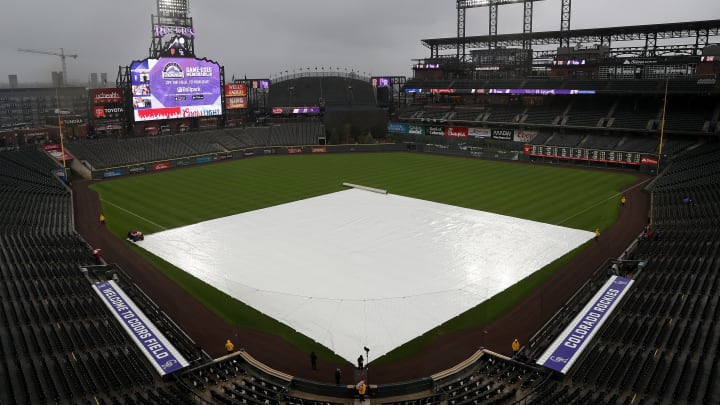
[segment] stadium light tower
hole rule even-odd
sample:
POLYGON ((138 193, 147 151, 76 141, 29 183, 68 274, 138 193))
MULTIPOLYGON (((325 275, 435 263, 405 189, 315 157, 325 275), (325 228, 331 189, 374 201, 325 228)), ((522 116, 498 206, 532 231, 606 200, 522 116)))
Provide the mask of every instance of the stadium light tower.
POLYGON ((158 0, 157 4, 158 12, 158 16, 165 16, 169 17, 173 16, 182 17, 186 17, 189 13, 189 0, 158 0))
MULTIPOLYGON (((457 16, 457 38, 461 41, 458 41, 457 54, 458 59, 464 60, 466 55, 465 44, 463 40, 465 36, 466 9, 482 7, 489 7, 489 36, 497 36, 498 14, 498 6, 503 5, 520 3, 524 3, 523 22, 523 33, 528 34, 532 32, 532 24, 533 2, 542 0, 456 0, 457 16)), ((528 50, 530 46, 530 41, 524 41, 523 48, 528 50)), ((493 43, 490 47, 495 47, 493 43)), ((562 0, 568 2, 571 0, 562 0)))
POLYGON ((157 58, 163 56, 194 56, 194 42, 195 34, 192 19, 189 15, 189 0, 157 0, 157 14, 152 15, 152 42, 150 50, 150 58, 157 58))

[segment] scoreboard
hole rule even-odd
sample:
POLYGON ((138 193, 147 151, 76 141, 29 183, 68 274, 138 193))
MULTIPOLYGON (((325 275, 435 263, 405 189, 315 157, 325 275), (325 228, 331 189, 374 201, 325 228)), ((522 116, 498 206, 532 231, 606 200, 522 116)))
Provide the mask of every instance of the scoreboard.
POLYGON ((634 165, 640 165, 644 154, 640 152, 635 152, 607 150, 566 147, 557 146, 535 145, 525 145, 524 151, 526 155, 569 160, 577 160, 595 162, 634 165))

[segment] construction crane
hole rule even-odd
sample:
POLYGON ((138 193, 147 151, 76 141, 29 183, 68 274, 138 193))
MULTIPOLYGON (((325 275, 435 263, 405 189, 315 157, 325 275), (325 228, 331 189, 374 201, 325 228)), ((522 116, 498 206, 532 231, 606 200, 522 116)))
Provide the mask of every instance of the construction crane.
POLYGON ((41 54, 59 56, 61 59, 62 64, 63 82, 67 82, 68 79, 66 63, 66 58, 69 57, 75 59, 79 56, 76 54, 64 54, 64 48, 60 48, 58 52, 42 51, 30 49, 18 49, 18 51, 23 52, 41 54))

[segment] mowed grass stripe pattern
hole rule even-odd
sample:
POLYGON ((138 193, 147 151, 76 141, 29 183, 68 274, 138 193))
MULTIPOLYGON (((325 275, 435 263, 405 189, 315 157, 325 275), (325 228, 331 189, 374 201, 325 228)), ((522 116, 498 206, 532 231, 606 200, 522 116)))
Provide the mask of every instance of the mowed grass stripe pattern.
MULTIPOLYGON (((176 227, 343 190, 342 183, 348 182, 386 189, 391 193, 559 225, 574 214, 605 201, 611 209, 604 213, 603 205, 561 225, 579 229, 591 230, 598 226, 604 228, 611 224, 616 214, 620 188, 636 179, 632 174, 569 169, 565 167, 540 166, 406 153, 382 154, 276 156, 241 160, 97 183, 93 187, 105 200, 169 229, 176 227)), ((159 231, 153 224, 143 224, 139 218, 127 219, 148 233, 159 231)))
MULTIPOLYGON (((343 190, 342 182, 346 182, 384 189, 395 194, 585 230, 605 229, 614 222, 618 212, 619 190, 637 180, 632 173, 606 172, 551 166, 471 159, 414 153, 386 153, 272 156, 232 161, 100 182, 91 187, 101 195, 108 226, 118 237, 124 238, 129 229, 138 229, 149 234, 164 230, 141 219, 145 218, 167 229, 281 204, 343 190)), ((282 336, 303 351, 315 350, 321 358, 341 361, 328 350, 318 350, 316 343, 220 292, 141 249, 136 249, 161 271, 230 323, 282 336)), ((481 324, 496 318, 547 279, 565 258, 492 300, 464 314, 385 357, 385 361, 411 355, 444 333, 481 324)))

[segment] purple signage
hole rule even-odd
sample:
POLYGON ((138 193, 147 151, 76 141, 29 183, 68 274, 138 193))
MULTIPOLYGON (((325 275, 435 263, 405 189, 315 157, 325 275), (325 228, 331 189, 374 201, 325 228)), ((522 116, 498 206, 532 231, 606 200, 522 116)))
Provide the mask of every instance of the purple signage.
POLYGON ((296 108, 292 108, 292 113, 295 114, 319 114, 320 112, 320 108, 318 107, 294 107, 296 108))
POLYGON ((537 363, 554 370, 563 373, 567 372, 593 336, 597 332, 632 284, 633 280, 613 275, 608 281, 588 303, 579 314, 560 335, 542 356, 538 359, 537 363))
POLYGON ((157 59, 148 59, 138 62, 134 62, 131 66, 131 79, 134 115, 136 121, 213 116, 222 115, 220 75, 220 67, 216 63, 205 60, 190 58, 177 58, 168 57, 157 59))
POLYGON ((566 89, 498 89, 490 88, 492 89, 487 89, 486 93, 493 94, 500 94, 523 95, 583 95, 596 94, 595 90, 588 90, 566 89))
POLYGON ((596 90, 564 89, 501 89, 495 88, 485 89, 481 88, 473 89, 441 89, 433 88, 429 89, 413 88, 404 88, 405 93, 427 93, 442 94, 446 93, 461 94, 499 94, 522 95, 592 95, 596 94, 596 90))
POLYGON ((158 372, 163 375, 182 369, 189 364, 166 339, 145 316, 113 281, 96 282, 93 287, 116 318, 131 336, 136 344, 158 372))

